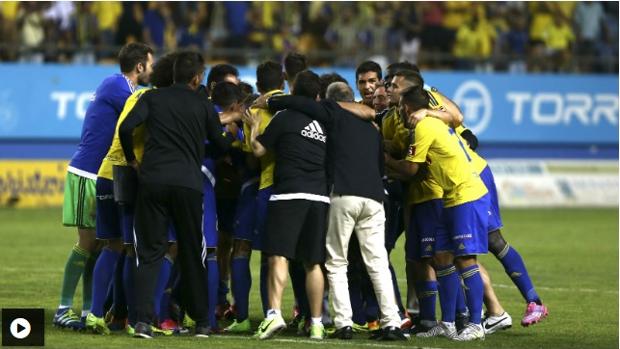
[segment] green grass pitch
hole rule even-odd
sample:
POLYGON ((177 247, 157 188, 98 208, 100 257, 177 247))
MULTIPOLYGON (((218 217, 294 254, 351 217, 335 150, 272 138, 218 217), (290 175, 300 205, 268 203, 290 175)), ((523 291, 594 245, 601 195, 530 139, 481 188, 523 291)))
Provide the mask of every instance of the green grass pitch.
MULTIPOLYGON (((61 227, 61 213, 59 208, 30 210, 0 209, 0 307, 34 307, 46 309, 46 346, 50 348, 111 348, 148 347, 201 348, 205 347, 226 348, 307 348, 330 347, 355 348, 396 347, 421 348, 609 348, 618 346, 618 209, 573 209, 503 210, 505 239, 522 254, 538 292, 550 309, 550 316, 541 323, 529 328, 522 328, 519 323, 525 306, 519 293, 493 256, 486 256, 481 259, 489 270, 500 300, 513 318, 514 328, 487 337, 485 341, 457 343, 444 339, 413 339, 407 342, 387 343, 369 341, 362 335, 357 335, 355 340, 346 342, 329 340, 319 344, 287 332, 270 341, 259 342, 248 337, 232 336, 213 336, 207 339, 195 339, 187 336, 159 338, 150 341, 133 339, 119 333, 106 336, 59 330, 51 327, 51 321, 58 299, 64 263, 77 234, 73 229, 61 227)), ((255 327, 261 319, 258 289, 258 254, 252 260, 254 285, 251 296, 251 318, 255 327)), ((391 258, 398 273, 401 290, 405 289, 403 253, 403 240, 402 236, 391 258)), ((288 287, 283 308, 285 318, 289 318, 292 305, 291 287, 288 287)), ((74 303, 79 312, 81 296, 81 285, 74 303)))

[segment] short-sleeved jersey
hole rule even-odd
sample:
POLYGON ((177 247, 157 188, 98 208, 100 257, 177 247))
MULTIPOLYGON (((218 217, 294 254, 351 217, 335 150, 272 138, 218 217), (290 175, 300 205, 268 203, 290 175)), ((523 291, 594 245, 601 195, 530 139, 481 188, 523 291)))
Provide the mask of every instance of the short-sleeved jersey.
MULTIPOLYGON (((408 191, 407 204, 411 205, 425 202, 436 199, 441 199, 443 196, 443 190, 429 172, 423 180, 414 180, 410 181, 408 191)), ((441 97, 435 88, 425 85, 424 90, 429 94, 429 108, 437 110, 444 110, 442 99, 441 97)), ((413 138, 408 149, 408 155, 412 150, 413 138)))
POLYGON ((88 106, 82 128, 80 143, 70 162, 68 171, 84 177, 96 179, 99 168, 111 145, 118 119, 122 111, 128 97, 133 93, 135 89, 131 81, 121 74, 115 74, 105 79, 97 89, 92 101, 88 106))
POLYGON ((273 194, 270 200, 303 199, 314 201, 330 202, 327 196, 326 147, 327 136, 324 125, 304 114, 290 109, 276 113, 263 134, 258 136, 257 140, 266 148, 275 153, 276 164, 275 168, 273 194))
MULTIPOLYGON (((117 122, 111 146, 108 152, 104 158, 98 172, 98 177, 100 177, 113 180, 113 165, 119 165, 124 166, 128 165, 120 143, 120 140, 118 132, 120 125, 135 105, 139 99, 150 88, 144 88, 133 93, 127 100, 117 122)), ((144 151, 144 125, 140 125, 134 130, 133 139, 134 152, 136 156, 136 161, 141 162, 144 151)))
POLYGON ((391 141, 393 151, 392 155, 396 155, 399 159, 404 157, 412 136, 411 130, 407 129, 401 119, 396 107, 392 107, 385 116, 382 122, 382 133, 384 140, 391 141))
MULTIPOLYGON (((269 151, 259 159, 261 169, 259 189, 263 189, 271 186, 274 182, 274 177, 275 156, 269 151)), ((252 111, 258 111, 260 117, 259 134, 263 134, 270 122, 273 116, 267 109, 260 109, 252 108, 252 111)), ((241 146, 241 149, 245 152, 251 153, 252 152, 250 136, 250 128, 244 123, 243 130, 245 136, 244 141, 241 146)), ((269 96, 279 94, 283 94, 283 91, 279 90, 273 90, 265 94, 269 96)))
POLYGON ((443 190, 444 207, 451 207, 476 200, 488 192, 486 188, 471 164, 471 159, 466 151, 465 146, 454 130, 449 127, 440 120, 432 117, 427 117, 420 121, 415 128, 415 141, 405 160, 416 163, 427 163, 430 174, 443 190))

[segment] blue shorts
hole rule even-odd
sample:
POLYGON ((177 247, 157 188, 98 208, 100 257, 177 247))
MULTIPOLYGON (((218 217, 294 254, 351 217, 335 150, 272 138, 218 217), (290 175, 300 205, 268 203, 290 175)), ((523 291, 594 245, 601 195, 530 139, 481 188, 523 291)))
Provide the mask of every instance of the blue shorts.
POLYGON ((385 232, 385 246, 388 251, 390 251, 394 248, 397 241, 404 229, 403 218, 403 187, 401 181, 387 181, 383 183, 387 194, 384 203, 384 207, 386 215, 385 232))
POLYGON ((217 247, 218 240, 217 227, 217 213, 216 206, 215 191, 211 181, 207 178, 203 178, 203 185, 204 190, 203 199, 203 233, 207 248, 213 248, 217 247))
POLYGON ((443 209, 443 199, 434 199, 421 203, 412 205, 410 221, 407 233, 407 237, 405 247, 406 259, 410 261, 419 261, 423 258, 430 258, 435 254, 436 246, 435 247, 436 236, 441 235, 445 235, 445 227, 442 219, 443 209))
POLYGON ((446 234, 442 234, 438 235, 435 242, 436 246, 436 252, 441 252, 446 251, 451 252, 456 256, 462 256, 484 254, 488 253, 488 214, 490 203, 489 195, 487 193, 482 197, 474 201, 451 207, 444 208, 444 223, 446 227, 446 234))
POLYGON ((499 207, 497 191, 492 172, 487 164, 484 170, 480 173, 480 177, 483 182, 487 188, 490 201, 489 220, 487 229, 489 233, 499 229, 503 227, 502 219, 501 219, 499 207))
POLYGON ((245 182, 241 187, 240 196, 237 202, 233 227, 233 239, 252 241, 252 239, 255 223, 255 219, 256 199, 259 185, 258 178, 254 178, 245 182))
POLYGON ((252 239, 252 248, 256 250, 262 250, 263 246, 264 246, 266 227, 267 209, 270 197, 271 197, 273 186, 272 186, 258 190, 256 198, 255 223, 252 239))
POLYGON ((122 228, 121 223, 122 211, 120 206, 114 201, 113 188, 113 181, 99 176, 96 181, 96 238, 104 240, 122 238, 122 228))

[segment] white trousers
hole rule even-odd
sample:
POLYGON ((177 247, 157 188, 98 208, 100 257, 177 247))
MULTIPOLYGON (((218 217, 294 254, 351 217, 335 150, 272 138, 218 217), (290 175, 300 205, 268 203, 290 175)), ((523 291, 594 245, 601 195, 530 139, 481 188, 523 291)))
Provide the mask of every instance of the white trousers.
POLYGON ((365 264, 378 301, 381 313, 381 327, 391 326, 400 327, 400 318, 396 302, 389 265, 387 252, 384 245, 385 233, 385 214, 383 205, 376 201, 370 199, 354 196, 344 196, 332 195, 330 204, 328 230, 326 238, 327 257, 325 265, 328 272, 328 278, 330 289, 330 294, 335 312, 335 324, 337 329, 353 325, 347 273, 348 262, 347 257, 350 238, 354 230, 358 238, 362 257, 365 264))

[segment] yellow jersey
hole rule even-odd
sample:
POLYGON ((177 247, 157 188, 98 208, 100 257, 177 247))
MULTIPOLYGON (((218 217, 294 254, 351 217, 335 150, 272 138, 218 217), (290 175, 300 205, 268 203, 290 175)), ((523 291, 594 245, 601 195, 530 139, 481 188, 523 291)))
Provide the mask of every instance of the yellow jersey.
POLYGON ((472 165, 470 157, 465 149, 465 146, 454 130, 449 127, 439 119, 428 117, 420 121, 415 128, 415 141, 406 157, 406 161, 417 163, 427 163, 430 176, 436 181, 443 191, 444 207, 451 207, 477 200, 487 193, 487 189, 472 165))
POLYGON ((461 140, 461 141, 465 146, 467 152, 471 159, 471 163, 476 173, 480 174, 487 166, 486 160, 479 155, 473 150, 468 146, 467 141, 459 135, 467 129, 462 125, 454 129, 461 140))
MULTIPOLYGON (((127 166, 128 165, 120 143, 119 132, 119 128, 121 124, 136 104, 141 96, 151 88, 144 88, 134 92, 128 99, 127 99, 117 122, 112 142, 109 150, 103 160, 98 172, 98 176, 106 179, 113 180, 113 165, 127 166)), ((135 156, 137 161, 141 162, 144 151, 145 136, 145 130, 144 125, 139 125, 133 132, 133 143, 135 156)))
MULTIPOLYGON (((264 156, 259 158, 261 170, 259 189, 263 189, 272 186, 274 178, 275 158, 273 152, 267 151, 264 156)), ((265 109, 251 108, 252 111, 258 111, 260 117, 259 134, 263 134, 266 128, 269 124, 273 116, 269 111, 265 109)), ((243 126, 244 136, 245 134, 244 141, 241 145, 241 149, 245 152, 252 153, 252 150, 250 138, 250 129, 245 123, 243 126)), ((283 94, 283 91, 279 90, 273 90, 265 94, 269 96, 277 94, 283 94)))
POLYGON ((389 109, 382 122, 382 134, 384 139, 392 142, 392 155, 396 156, 396 158, 401 159, 405 156, 406 150, 412 139, 412 131, 406 128, 400 117, 397 107, 393 107, 389 109))
MULTIPOLYGON (((407 201, 407 205, 417 204, 436 199, 441 199, 443 196, 443 190, 429 172, 423 180, 414 180, 410 181, 409 185, 407 201)), ((443 102, 440 94, 433 87, 425 89, 429 96, 429 108, 436 110, 444 110, 443 102)), ((410 142, 408 150, 408 155, 412 152, 413 142, 410 142)))

